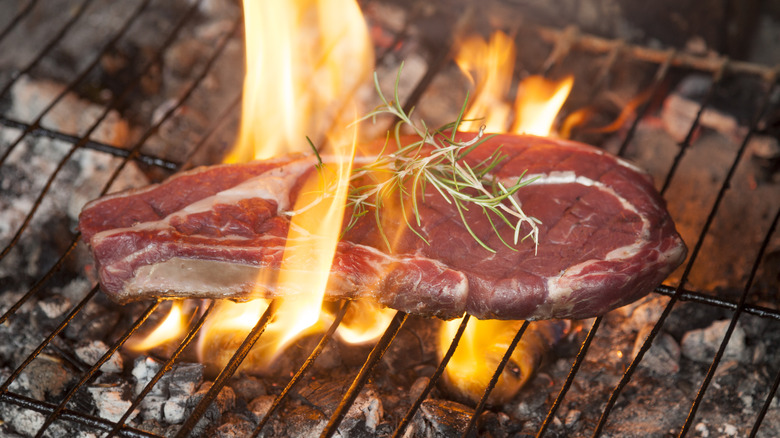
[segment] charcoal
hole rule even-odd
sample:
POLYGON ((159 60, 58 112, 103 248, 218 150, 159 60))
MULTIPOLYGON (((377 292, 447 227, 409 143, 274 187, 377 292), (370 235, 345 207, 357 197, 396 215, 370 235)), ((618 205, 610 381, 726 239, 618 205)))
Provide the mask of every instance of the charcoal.
POLYGON ((275 396, 268 395, 264 395, 254 399, 248 404, 248 408, 256 417, 258 421, 266 415, 275 399, 275 396))
MULTIPOLYGON (((209 428, 220 424, 220 420, 223 414, 234 407, 235 403, 235 394, 229 386, 225 386, 220 391, 216 399, 208 407, 203 415, 194 428, 192 435, 197 436, 203 433, 209 428)), ((189 416, 197 405, 203 398, 212 386, 212 382, 204 382, 193 396, 189 398, 186 406, 185 417, 189 416)))
MULTIPOLYGON (((639 366, 644 369, 661 376, 677 374, 680 370, 680 347, 675 339, 669 334, 664 331, 660 331, 656 336, 651 347, 645 354, 639 366)), ((638 332, 632 355, 632 358, 636 356, 653 328, 655 325, 649 324, 638 332)))
MULTIPOLYGON (((93 365, 107 352, 108 346, 101 341, 97 340, 83 342, 76 346, 75 351, 76 356, 87 365, 93 365)), ((100 371, 107 373, 121 373, 123 368, 123 360, 119 352, 117 351, 100 367, 100 371)))
POLYGON ((43 300, 36 302, 39 309, 46 318, 53 319, 60 317, 70 308, 71 304, 70 300, 66 297, 61 295, 54 295, 43 300))
POLYGON ((405 434, 406 437, 440 437, 461 436, 465 430, 473 414, 473 410, 459 403, 450 401, 429 399, 424 401, 405 434))
POLYGON ((416 380, 412 386, 409 391, 409 401, 413 402, 419 397, 430 382, 430 377, 421 377, 416 380))
MULTIPOLYGON (((130 407, 132 402, 128 399, 131 392, 129 383, 124 383, 119 385, 105 386, 89 386, 88 391, 91 396, 98 411, 99 416, 110 421, 118 421, 130 407)), ((131 421, 139 412, 139 409, 129 416, 131 421)))
POLYGON ((230 414, 223 417, 223 424, 216 428, 213 435, 216 438, 229 438, 245 436, 251 436, 255 426, 249 420, 244 417, 239 415, 230 414))
MULTIPOLYGON (((709 327, 701 329, 688 331, 682 339, 681 345, 682 349, 682 354, 687 358, 699 362, 708 363, 712 361, 725 335, 730 322, 729 320, 714 321, 709 327)), ((738 322, 724 351, 723 360, 736 360, 742 363, 746 363, 750 361, 752 354, 749 354, 745 341, 745 331, 738 322)))
MULTIPOLYGON (((203 365, 192 363, 181 363, 176 365, 159 380, 150 392, 143 400, 141 404, 143 418, 149 420, 164 421, 170 424, 179 424, 183 422, 191 408, 196 392, 201 385, 203 373, 203 365)), ((159 362, 151 358, 142 356, 136 359, 133 367, 132 374, 136 380, 134 391, 137 396, 159 370, 161 366, 159 362)))
POLYGON ((236 377, 231 381, 230 385, 236 394, 237 397, 248 402, 267 394, 265 385, 261 379, 247 375, 241 375, 236 377))
MULTIPOLYGON (((383 407, 376 387, 370 382, 364 386, 347 412, 339 427, 339 431, 343 434, 351 433, 352 429, 375 431, 383 416, 383 407)), ((298 390, 298 395, 321 412, 328 413, 333 412, 342 398, 344 388, 349 386, 350 378, 333 376, 334 378, 326 381, 318 380, 308 381, 306 386, 298 390)))
POLYGON ((19 394, 28 396, 38 400, 49 400, 56 399, 63 394, 63 393, 74 378, 72 372, 68 370, 58 358, 49 356, 45 354, 41 354, 38 358, 28 365, 23 372, 10 386, 10 390, 19 394))

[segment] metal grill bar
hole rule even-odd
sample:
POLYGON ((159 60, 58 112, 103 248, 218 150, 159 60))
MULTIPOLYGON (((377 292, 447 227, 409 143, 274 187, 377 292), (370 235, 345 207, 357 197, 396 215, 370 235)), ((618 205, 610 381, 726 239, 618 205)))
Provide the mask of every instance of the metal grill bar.
POLYGON ((623 142, 620 147, 616 155, 623 157, 627 149, 628 145, 633 138, 637 127, 649 107, 649 104, 652 99, 658 92, 669 71, 670 66, 676 52, 675 50, 669 50, 663 63, 660 64, 657 70, 653 81, 651 85, 648 98, 637 110, 636 116, 631 124, 623 142))
POLYGON ((347 412, 354 402, 368 379, 372 370, 382 357, 402 327, 407 318, 407 313, 398 311, 390 323, 380 339, 371 351, 356 377, 348 389, 345 395, 333 413, 320 436, 322 438, 327 438, 334 435, 347 412))
POLYGON ((737 308, 733 315, 723 339, 716 353, 694 401, 692 405, 688 416, 678 436, 682 437, 687 433, 694 419, 699 406, 720 362, 729 341, 730 340, 739 318, 743 312, 746 300, 751 288, 760 264, 776 228, 780 215, 780 209, 778 209, 773 221, 762 243, 752 267, 747 281, 739 300, 737 308))
POLYGON ((759 428, 775 396, 780 385, 780 370, 778 370, 770 390, 761 409, 759 413, 752 429, 749 436, 752 438, 756 436, 759 428))
POLYGON ((278 305, 278 300, 273 300, 256 324, 231 358, 226 366, 222 369, 211 387, 201 400, 176 434, 176 437, 181 438, 189 436, 195 426, 230 378, 231 378, 256 342, 260 337, 270 322, 275 312, 278 305))
MULTIPOLYGON (((25 131, 31 136, 36 137, 45 137, 50 139, 54 139, 73 144, 81 143, 81 147, 109 154, 117 157, 124 158, 129 155, 129 151, 125 149, 94 140, 76 136, 45 128, 40 126, 32 129, 32 125, 8 118, 0 115, 0 125, 25 131)), ((164 169, 174 171, 179 169, 180 163, 152 155, 140 153, 134 158, 139 162, 164 169)))
POLYGON ((476 407, 474 413, 461 437, 465 438, 470 437, 474 431, 478 419, 485 408, 490 394, 497 383, 504 369, 516 347, 529 325, 529 321, 525 321, 511 342, 489 382, 483 395, 476 407))
POLYGON ((448 363, 455 351, 470 319, 470 315, 466 314, 462 319, 454 337, 447 350, 434 373, 430 378, 428 383, 401 420, 393 435, 393 438, 399 438, 403 436, 409 423, 418 409, 443 373, 448 363))
POLYGON ((660 193, 663 196, 668 189, 680 163, 683 157, 691 143, 694 135, 700 125, 701 117, 705 110, 709 105, 713 97, 716 88, 722 81, 727 64, 725 60, 721 62, 720 67, 713 73, 713 80, 708 89, 701 103, 693 121, 692 125, 689 129, 683 141, 680 145, 680 149, 678 153, 675 157, 663 183, 660 193))
MULTIPOLYGON (((702 304, 725 309, 736 310, 738 306, 737 303, 721 299, 717 297, 704 294, 688 290, 683 288, 678 295, 679 301, 690 301, 698 304, 702 304)), ((761 306, 746 304, 743 310, 746 313, 764 318, 768 318, 780 321, 780 311, 761 306)), ((655 292, 663 295, 670 296, 675 295, 676 288, 664 285, 655 288, 655 292)))
POLYGON ((552 405, 540 427, 536 435, 537 438, 542 437, 553 420, 555 413, 562 403, 566 394, 571 386, 578 371, 583 361, 601 323, 603 316, 598 316, 594 321, 587 335, 580 348, 568 375, 558 395, 552 405))
POLYGON ((213 301, 195 323, 178 347, 167 361, 162 366, 137 396, 123 415, 114 425, 111 430, 105 438, 109 438, 120 432, 128 418, 164 375, 166 373, 172 369, 174 364, 184 350, 194 338, 200 330, 215 306, 213 301))
POLYGON ((71 28, 81 17, 94 0, 84 0, 76 11, 68 20, 53 36, 33 60, 30 61, 27 65, 14 75, 14 79, 8 82, 0 91, 0 97, 5 96, 14 84, 16 78, 28 73, 55 47, 71 28))
POLYGON ((82 386, 92 379, 98 370, 124 343, 148 318, 161 302, 158 300, 148 307, 147 309, 124 334, 121 338, 112 345, 106 352, 81 378, 74 387, 69 390, 60 403, 47 417, 35 437, 40 438, 52 423, 59 417, 63 410, 71 399, 82 386))
POLYGON ((18 12, 16 16, 13 17, 2 31, 0 31, 0 42, 21 22, 23 18, 30 13, 39 0, 32 0, 27 3, 23 9, 18 12))
MULTIPOLYGON (((712 207, 708 215, 693 249, 690 254, 688 263, 681 277, 679 286, 664 310, 661 316, 640 348, 639 352, 627 369, 620 381, 611 394, 594 432, 593 437, 600 436, 603 431, 608 417, 619 395, 634 373, 643 357, 651 345, 679 297, 679 292, 685 284, 711 225, 714 219, 721 202, 729 186, 737 166, 747 147, 748 141, 769 107, 771 93, 767 93, 756 116, 749 127, 749 131, 741 145, 733 162, 722 184, 712 207)), ((772 86, 775 87, 775 78, 771 79, 772 86)))
POLYGON ((278 396, 274 400, 268 410, 258 423, 251 437, 257 437, 275 412, 286 398, 290 391, 301 379, 323 350, 325 346, 329 343, 344 317, 351 301, 345 301, 336 315, 328 330, 323 335, 316 347, 312 351, 308 357, 278 396))

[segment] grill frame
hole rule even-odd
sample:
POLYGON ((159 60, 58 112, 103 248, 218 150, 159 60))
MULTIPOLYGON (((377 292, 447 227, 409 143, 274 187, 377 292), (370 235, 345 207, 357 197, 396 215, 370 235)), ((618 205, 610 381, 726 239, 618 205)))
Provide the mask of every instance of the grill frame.
MULTIPOLYGON (((773 320, 780 320, 780 310, 747 304, 746 300, 768 244, 775 232, 780 215, 779 209, 756 255, 747 283, 739 300, 734 302, 684 287, 736 170, 743 157, 750 139, 764 120, 769 109, 779 104, 772 101, 773 92, 767 92, 758 112, 754 117, 709 212, 677 286, 662 285, 654 292, 671 297, 662 314, 608 399, 592 436, 599 436, 603 433, 616 402, 678 300, 734 310, 729 328, 690 407, 690 412, 679 432, 682 437, 689 430, 739 317, 746 313, 773 320)), ((650 89, 653 96, 660 94, 660 85, 674 68, 687 68, 712 75, 712 85, 665 178, 661 193, 666 192, 691 141, 714 91, 728 75, 758 76, 773 91, 777 90, 778 69, 722 58, 704 58, 669 50, 658 50, 583 34, 575 26, 563 30, 540 27, 535 30, 540 39, 554 45, 542 69, 546 74, 574 50, 608 57, 597 84, 601 83, 620 57, 625 57, 658 65, 650 89)), ((121 420, 113 422, 66 408, 70 399, 90 381, 100 367, 146 320, 163 301, 153 301, 133 324, 79 380, 69 391, 59 405, 31 399, 9 391, 9 386, 24 370, 79 313, 97 293, 97 285, 69 313, 0 387, 0 401, 43 413, 48 417, 36 436, 41 436, 55 420, 73 421, 115 435, 138 437, 158 436, 123 424, 133 410, 172 366, 210 315, 211 306, 190 327, 185 339, 137 398, 121 420)), ((123 158, 100 194, 105 194, 126 164, 132 159, 169 171, 186 169, 191 166, 188 159, 180 163, 139 152, 145 143, 175 112, 201 83, 221 54, 229 40, 240 32, 240 20, 236 20, 233 28, 213 51, 198 77, 172 107, 128 149, 94 141, 89 136, 113 107, 126 96, 119 96, 107 105, 103 115, 84 136, 77 137, 40 126, 44 114, 55 105, 55 101, 32 123, 25 123, 0 115, 0 126, 21 129, 23 134, 0 157, 2 167, 11 151, 26 137, 46 136, 71 143, 71 150, 60 162, 36 200, 27 217, 10 242, 3 245, 0 261, 16 246, 51 187, 55 177, 78 148, 88 148, 123 158)), ((342 419, 406 320, 407 314, 398 311, 391 325, 371 352, 321 435, 332 437, 342 419)), ((188 436, 207 408, 215 399, 262 333, 273 312, 273 304, 249 334, 212 386, 178 431, 177 436, 188 436)), ((568 377, 538 430, 537 437, 545 434, 572 384, 599 330, 603 317, 594 320, 573 363, 568 377)), ((78 233, 56 263, 32 285, 29 290, 0 317, 0 324, 6 322, 58 272, 80 242, 78 233)), ((428 69, 404 105, 407 109, 415 105, 435 77, 450 62, 451 50, 442 50, 431 61, 428 69)), ((80 19, 93 0, 84 0, 78 10, 24 70, 3 87, 0 97, 6 94, 18 77, 32 69, 80 19)), ((284 398, 330 340, 339 321, 339 317, 275 402, 273 406, 254 431, 256 437, 284 398)), ((403 418, 393 436, 400 436, 441 374, 465 327, 466 318, 428 385, 403 418)), ((526 327, 526 322, 517 334, 473 415, 463 436, 472 434, 489 394, 526 327)), ((191 157, 205 144, 220 124, 233 115, 241 104, 238 94, 193 148, 191 157)), ((155 59, 159 59, 193 17, 199 3, 194 3, 156 52, 155 59)), ((75 88, 97 64, 100 56, 123 35, 119 31, 96 57, 94 62, 69 84, 57 100, 75 88)), ((780 383, 780 369, 752 428, 751 437, 756 434, 780 383)), ((0 42, 35 8, 37 1, 31 0, 0 33, 0 42)), ((618 155, 624 155, 638 125, 650 105, 641 106, 620 147, 618 155)), ((150 1, 144 0, 137 12, 141 15, 150 1)), ((125 24, 129 27, 137 16, 131 16, 125 24)), ((340 312, 342 317, 348 305, 344 304, 340 312)), ((134 88, 128 85, 126 95, 134 88)))

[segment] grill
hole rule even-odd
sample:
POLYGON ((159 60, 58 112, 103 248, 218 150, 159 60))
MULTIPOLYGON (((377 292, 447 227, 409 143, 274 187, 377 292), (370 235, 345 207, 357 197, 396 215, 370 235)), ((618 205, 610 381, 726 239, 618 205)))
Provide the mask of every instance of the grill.
MULTIPOLYGON (((674 183, 703 128, 702 123, 725 90, 732 90, 735 82, 756 89, 734 155, 719 169, 714 193, 694 215, 696 224, 687 241, 691 253, 683 268, 654 292, 655 298, 668 297, 648 332, 640 337, 633 358, 620 363, 622 376, 608 384, 611 390, 587 395, 600 415, 583 421, 585 433, 595 436, 612 435, 610 420, 621 410, 631 409, 634 399, 653 404, 655 394, 649 385, 636 386, 637 376, 651 347, 668 328, 669 320, 683 303, 695 312, 722 314, 728 322, 708 365, 701 365, 689 392, 693 397, 667 409, 686 413, 668 434, 687 435, 714 402, 706 399, 726 362, 728 344, 744 318, 761 321, 767 333, 778 326, 780 310, 751 296, 757 292, 756 277, 771 269, 768 254, 778 248, 776 229, 780 212, 780 196, 763 200, 767 216, 743 222, 762 226, 749 244, 713 248, 713 231, 723 219, 729 196, 742 196, 734 178, 748 159, 752 141, 757 134, 771 132, 778 110, 777 69, 717 56, 697 56, 674 50, 655 49, 582 33, 576 28, 529 27, 520 33, 547 51, 542 65, 523 67, 549 76, 566 69, 567 62, 585 63, 593 73, 585 94, 587 99, 605 91, 624 64, 634 63, 654 73, 637 86, 651 96, 636 108, 634 120, 616 135, 620 141, 613 146, 618 155, 635 158, 642 153, 641 123, 659 110, 657 103, 670 95, 670 82, 691 73, 710 78, 678 149, 663 167, 655 170, 661 192, 667 197, 677 187, 674 183), (689 279, 703 255, 714 252, 748 263, 737 291, 692 287, 689 279)), ((99 124, 117 110, 131 113, 143 88, 159 71, 172 47, 200 31, 209 5, 197 3, 180 9, 146 0, 132 3, 104 37, 94 53, 84 54, 61 91, 28 121, 8 112, 10 95, 24 77, 39 75, 79 26, 110 8, 96 0, 73 3, 58 28, 47 29, 44 41, 16 71, 0 71, 0 124, 5 132, 0 149, 4 192, 12 182, 13 155, 28 145, 45 140, 67 145, 58 158, 41 146, 31 157, 46 162, 50 171, 39 186, 31 189, 35 194, 23 217, 15 221, 2 244, 1 263, 10 267, 20 249, 54 237, 33 231, 36 215, 54 207, 56 217, 68 219, 66 210, 46 204, 55 190, 77 190, 58 181, 81 150, 113 158, 107 179, 93 197, 107 193, 130 163, 159 178, 207 160, 207 148, 219 149, 220 133, 230 129, 240 110, 240 82, 221 88, 220 106, 198 129, 198 137, 187 142, 187 151, 170 153, 151 147, 164 130, 184 119, 190 101, 213 88, 211 81, 233 46, 241 42, 241 17, 226 14, 208 52, 201 56, 173 96, 158 107, 153 118, 123 146, 95 138, 99 124), (110 96, 101 96, 103 111, 79 134, 46 125, 44 118, 73 91, 83 93, 138 23, 166 15, 164 36, 118 83, 110 96)), ((57 340, 101 297, 95 284, 83 281, 78 300, 53 321, 45 339, 36 339, 34 349, 17 353, 8 373, 0 374, 0 405, 43 414, 32 434, 51 434, 55 423, 79 424, 83 431, 111 436, 151 437, 169 434, 186 437, 195 431, 273 317, 272 304, 180 424, 163 432, 128 425, 132 413, 184 356, 184 352, 213 311, 211 303, 191 321, 187 336, 167 357, 153 377, 116 419, 102 418, 82 402, 88 387, 126 341, 165 305, 163 301, 127 306, 134 319, 120 322, 123 329, 99 359, 76 371, 56 401, 22 395, 12 389, 33 362, 53 355, 67 359, 75 355, 57 340)), ((44 299, 58 282, 89 278, 82 272, 72 273, 69 267, 85 255, 78 233, 69 230, 56 246, 47 246, 33 275, 22 272, 4 278, 0 324, 7 327, 28 308, 44 299)), ((538 419, 517 427, 525 433, 552 436, 566 433, 558 416, 574 392, 588 391, 579 386, 589 355, 596 349, 610 349, 609 315, 587 321, 573 346, 565 378, 548 386, 538 419)), ((398 311, 389 327, 358 367, 328 419, 321 436, 333 436, 397 338, 414 317, 398 311)), ((762 376, 753 376, 761 398, 755 402, 752 422, 730 425, 751 437, 769 429, 764 417, 777 411, 775 397, 780 379, 780 364, 770 352, 780 346, 780 339, 768 335, 760 339, 767 354, 762 376)), ((290 399, 330 340, 350 303, 342 303, 335 321, 277 397, 250 433, 259 434, 290 399)), ((441 38, 409 95, 406 108, 421 102, 451 65, 451 39, 441 38)), ((443 360, 437 363, 427 385, 383 434, 402 437, 435 386, 466 325, 466 317, 443 360)), ((0 23, 0 45, 6 45, 15 33, 31 32, 45 7, 31 0, 0 23)), ((484 427, 488 396, 528 326, 527 321, 515 336, 482 399, 457 431, 465 437, 484 427)), ((378 52, 378 63, 394 66, 393 49, 414 39, 404 24, 378 52)))

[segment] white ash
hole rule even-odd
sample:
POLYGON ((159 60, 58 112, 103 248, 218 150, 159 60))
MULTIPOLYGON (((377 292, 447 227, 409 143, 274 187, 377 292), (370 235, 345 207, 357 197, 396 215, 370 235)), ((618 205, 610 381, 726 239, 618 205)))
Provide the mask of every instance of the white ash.
MULTIPOLYGON (((642 361, 639 364, 640 368, 645 369, 660 376, 668 376, 677 374, 680 370, 680 358, 681 354, 680 347, 675 339, 667 332, 661 330, 656 336, 650 348, 645 354, 642 361)), ((638 332, 632 355, 632 358, 636 356, 653 328, 654 324, 648 324, 638 332)))
MULTIPOLYGON (((196 391, 201 384, 203 372, 203 365, 190 363, 177 364, 158 381, 150 392, 143 400, 141 404, 142 415, 144 419, 149 420, 164 421, 170 424, 180 424, 186 418, 187 410, 196 391)), ((148 357, 138 357, 135 362, 132 373, 136 380, 134 391, 136 397, 150 381, 162 366, 158 361, 148 357)))
MULTIPOLYGON (((93 365, 108 351, 108 346, 100 340, 94 340, 90 341, 85 341, 76 346, 74 351, 77 357, 86 364, 93 365)), ((123 360, 119 351, 115 351, 110 357, 100 368, 100 371, 107 373, 121 373, 123 368, 123 360)))
MULTIPOLYGON (((124 383, 119 385, 101 386, 92 386, 88 387, 88 391, 92 398, 98 410, 98 416, 114 422, 118 421, 130 407, 132 403, 127 396, 130 391, 130 387, 129 383, 124 383)), ((128 421, 131 421, 140 412, 137 408, 130 416, 128 421)))
MULTIPOLYGON (((13 103, 8 112, 9 117, 28 123, 34 121, 51 102, 65 90, 65 86, 56 82, 47 80, 35 80, 23 75, 14 82, 11 92, 13 103)), ((40 126, 76 136, 83 136, 104 111, 103 107, 81 99, 72 93, 66 93, 64 97, 44 116, 40 126)), ((91 135, 92 139, 115 146, 122 146, 128 139, 129 129, 128 125, 115 110, 111 110, 91 135)))
POLYGON ((70 300, 66 297, 61 295, 53 295, 37 302, 37 306, 46 318, 53 319, 61 316, 70 308, 71 304, 70 300))
MULTIPOLYGON (((726 333, 730 320, 714 321, 710 326, 702 329, 692 330, 685 334, 681 341, 682 353, 686 358, 699 362, 708 363, 712 361, 726 333)), ((745 343, 746 338, 744 330, 738 322, 725 349, 722 360, 736 360, 741 363, 748 363, 752 357, 745 343)))

